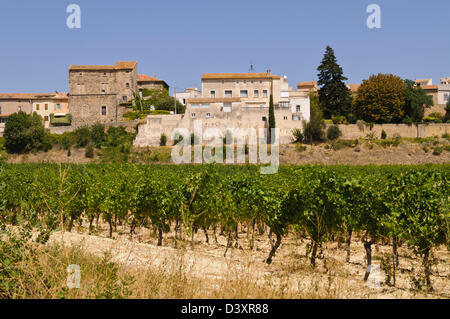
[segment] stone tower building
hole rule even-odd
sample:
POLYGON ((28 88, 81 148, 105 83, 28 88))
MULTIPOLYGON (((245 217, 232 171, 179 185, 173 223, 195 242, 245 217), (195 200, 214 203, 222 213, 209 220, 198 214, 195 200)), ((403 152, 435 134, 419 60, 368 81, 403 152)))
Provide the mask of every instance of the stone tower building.
POLYGON ((118 62, 114 65, 72 65, 69 69, 69 104, 74 126, 87 125, 97 122, 105 123, 112 122, 119 122, 122 116, 123 108, 119 108, 119 104, 132 102, 134 92, 138 91, 137 78, 138 80, 137 66, 137 62, 118 62))

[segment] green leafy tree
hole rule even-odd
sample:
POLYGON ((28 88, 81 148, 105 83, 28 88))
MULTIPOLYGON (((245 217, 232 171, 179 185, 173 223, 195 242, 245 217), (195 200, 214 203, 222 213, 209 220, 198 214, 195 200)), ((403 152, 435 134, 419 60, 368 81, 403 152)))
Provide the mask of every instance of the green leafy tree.
POLYGON ((96 148, 100 149, 102 145, 106 140, 105 127, 104 125, 100 123, 95 123, 90 129, 90 137, 96 148))
MULTIPOLYGON (((143 102, 142 100, 143 111, 150 111, 152 104, 156 110, 161 110, 174 111, 174 98, 170 96, 169 91, 165 89, 160 90, 158 89, 143 89, 143 102)), ((177 100, 176 103, 177 110, 177 114, 184 114, 185 110, 185 106, 177 100)))
POLYGON ((444 122, 447 123, 450 121, 450 97, 447 105, 446 108, 446 113, 444 117, 444 122))
POLYGON ((32 151, 40 151, 42 150, 47 151, 52 148, 52 144, 50 134, 45 130, 42 117, 36 113, 29 115, 21 111, 14 113, 7 119, 4 132, 5 144, 6 150, 10 153, 26 153, 32 151))
POLYGON ((362 84, 359 88, 353 104, 353 112, 358 118, 367 122, 382 123, 396 123, 401 122, 405 113, 405 99, 406 87, 404 82, 400 77, 389 74, 379 74, 377 75, 372 75, 368 80, 364 80, 362 84))
POLYGON ((333 49, 329 46, 327 46, 323 59, 318 69, 319 72, 318 77, 318 83, 320 87, 319 94, 319 99, 323 112, 325 118, 329 119, 333 116, 349 116, 351 108, 352 98, 351 93, 345 83, 347 79, 343 74, 343 69, 337 62, 333 49))
POLYGON ((319 100, 318 95, 311 91, 309 95, 311 103, 310 106, 310 121, 308 122, 303 121, 304 133, 304 139, 306 143, 320 142, 324 141, 325 137, 325 130, 326 126, 325 122, 323 118, 322 112, 319 106, 319 100))
POLYGON ((424 116, 425 108, 429 108, 434 105, 433 98, 427 95, 425 91, 420 87, 415 85, 414 81, 409 80, 405 80, 406 91, 405 94, 405 116, 409 118, 414 122, 421 122, 424 116))

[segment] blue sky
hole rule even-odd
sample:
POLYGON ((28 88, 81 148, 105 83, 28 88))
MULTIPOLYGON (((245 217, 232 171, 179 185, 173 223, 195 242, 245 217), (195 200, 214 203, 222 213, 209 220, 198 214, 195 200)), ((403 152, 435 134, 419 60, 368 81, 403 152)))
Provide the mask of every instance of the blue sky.
POLYGON ((432 78, 436 84, 442 76, 450 76, 450 0, 444 0, 342 0, 276 0, 229 0, 225 1, 209 0, 172 1, 134 0, 123 1, 89 0, 16 0, 0 2, 0 92, 47 92, 68 90, 68 67, 72 64, 113 64, 119 60, 138 61, 139 73, 158 76, 181 89, 194 86, 200 87, 201 74, 208 72, 246 72, 252 60, 257 71, 272 70, 274 74, 287 75, 291 85, 314 79, 326 45, 332 45, 350 83, 357 83, 374 73, 392 73, 405 78, 432 78), (366 7, 372 3, 380 4, 382 11, 382 29, 368 29, 366 7), (78 4, 82 11, 82 29, 68 29, 66 7, 72 3, 78 4))

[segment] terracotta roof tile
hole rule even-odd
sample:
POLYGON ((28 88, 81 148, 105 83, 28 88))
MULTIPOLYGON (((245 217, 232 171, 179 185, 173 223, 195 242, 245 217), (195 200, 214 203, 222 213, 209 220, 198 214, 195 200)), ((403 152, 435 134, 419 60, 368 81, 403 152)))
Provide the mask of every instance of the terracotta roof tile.
POLYGON ((187 99, 187 103, 193 104, 194 103, 219 103, 223 102, 228 103, 235 102, 239 102, 242 100, 239 98, 195 98, 191 99, 187 99))
POLYGON ((66 93, 0 93, 0 99, 34 99, 32 100, 39 99, 68 99, 68 94, 66 93))
POLYGON ((88 70, 96 71, 117 70, 128 70, 133 69, 137 66, 137 62, 118 62, 114 65, 71 65, 69 69, 71 71, 77 71, 88 70))
POLYGON ((280 79, 280 76, 271 75, 267 73, 206 73, 202 75, 202 80, 207 79, 214 79, 218 80, 227 79, 280 79))

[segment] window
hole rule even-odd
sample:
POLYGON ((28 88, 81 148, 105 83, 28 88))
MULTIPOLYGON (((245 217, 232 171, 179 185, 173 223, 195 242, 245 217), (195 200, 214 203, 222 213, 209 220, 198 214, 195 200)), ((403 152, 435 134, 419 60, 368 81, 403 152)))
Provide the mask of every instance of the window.
POLYGON ((284 116, 284 120, 288 120, 288 117, 286 116, 284 116))
POLYGON ((280 107, 285 107, 285 108, 289 107, 289 101, 280 101, 280 107))
POLYGON ((292 118, 292 120, 296 121, 300 121, 301 120, 301 116, 299 115, 293 115, 292 118))
POLYGON ((264 115, 262 118, 262 122, 263 120, 264 122, 268 120, 267 119, 264 115))
POLYGON ((127 102, 128 100, 127 96, 122 96, 122 98, 123 102, 127 102))
POLYGON ((199 108, 202 106, 199 104, 193 104, 192 103, 191 108, 199 108))
POLYGON ((223 106, 223 112, 230 113, 228 112, 232 112, 232 103, 224 103, 223 106))
POLYGON ((57 111, 61 110, 61 104, 55 104, 55 111, 57 111))
POLYGON ((107 114, 107 107, 106 106, 102 106, 101 108, 101 112, 102 116, 106 116, 107 114))
POLYGON ((44 120, 45 122, 49 121, 49 117, 48 116, 44 116, 44 120))
POLYGON ((185 106, 186 103, 186 99, 184 97, 183 99, 183 103, 185 106))
POLYGON ((38 104, 36 104, 36 110, 39 111, 40 109, 40 105, 38 104))
POLYGON ((130 84, 128 83, 126 83, 126 88, 129 89, 130 88, 130 84))
POLYGON ((208 108, 211 106, 209 105, 211 104, 205 103, 200 106, 203 108, 208 108))
POLYGON ((226 90, 225 93, 225 98, 232 98, 232 91, 230 90, 226 90))
POLYGON ((45 104, 45 109, 47 112, 48 108, 48 104, 45 104))
POLYGON ((206 118, 211 118, 211 113, 206 113, 206 118))
POLYGON ((0 114, 2 114, 2 109, 0 105, 0 114))
POLYGON ((19 112, 22 111, 22 106, 18 106, 18 110, 19 112))
POLYGON ((296 107, 296 112, 300 112, 301 111, 301 107, 302 106, 298 105, 296 107))
POLYGON ((240 97, 243 98, 248 98, 248 91, 246 90, 241 90, 240 93, 240 97))
POLYGON ((264 109, 264 105, 262 104, 259 106, 260 110, 263 110, 264 109))
POLYGON ((191 113, 191 118, 196 118, 196 113, 191 113))
POLYGON ((254 96, 255 98, 259 98, 259 90, 254 90, 254 96))
POLYGON ((215 91, 210 91, 210 96, 211 98, 215 98, 216 96, 215 91))
POLYGON ((263 97, 266 98, 268 97, 268 91, 267 90, 263 90, 263 97))

